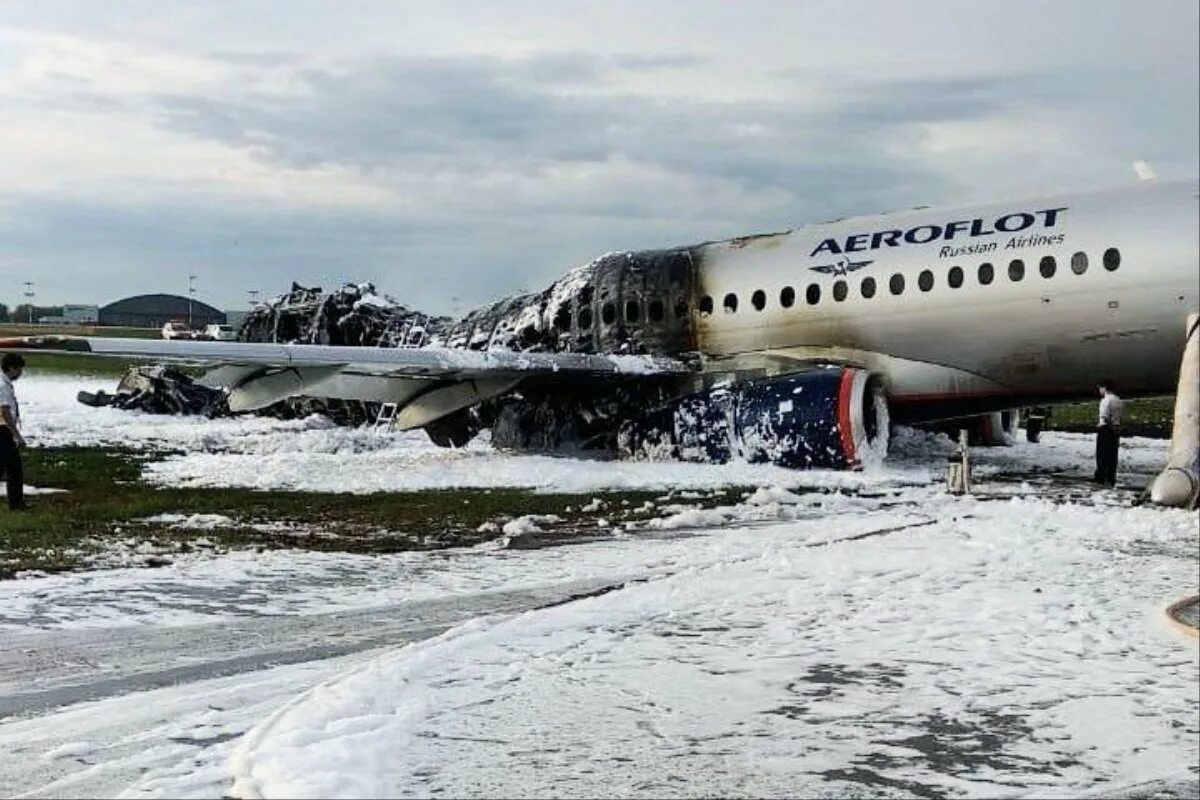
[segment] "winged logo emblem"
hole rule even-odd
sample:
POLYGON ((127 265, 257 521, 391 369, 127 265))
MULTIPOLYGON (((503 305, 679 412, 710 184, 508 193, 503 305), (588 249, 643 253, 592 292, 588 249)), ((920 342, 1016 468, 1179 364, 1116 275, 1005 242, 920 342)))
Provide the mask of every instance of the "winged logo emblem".
POLYGON ((874 262, 871 260, 857 261, 853 261, 843 258, 833 263, 815 266, 810 268, 813 271, 832 276, 844 276, 867 266, 874 262))

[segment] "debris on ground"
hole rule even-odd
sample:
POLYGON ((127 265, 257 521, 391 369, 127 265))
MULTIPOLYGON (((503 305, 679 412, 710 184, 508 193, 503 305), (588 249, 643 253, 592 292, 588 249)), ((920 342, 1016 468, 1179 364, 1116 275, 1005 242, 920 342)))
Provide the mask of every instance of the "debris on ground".
POLYGON ((81 391, 76 395, 80 403, 95 407, 111 407, 157 414, 202 415, 208 417, 226 416, 230 414, 224 391, 199 384, 189 375, 173 367, 157 365, 132 367, 121 380, 115 393, 81 391))
MULTIPOLYGON (((254 308, 243 322, 238 335, 239 341, 378 347, 415 347, 427 345, 450 325, 449 317, 433 317, 407 308, 391 298, 379 295, 371 283, 348 284, 328 294, 318 287, 304 287, 294 283, 290 291, 254 308)), ((78 400, 88 406, 128 409, 157 414, 175 414, 214 417, 231 415, 225 390, 207 387, 176 367, 160 366, 132 367, 122 379, 115 393, 79 391, 78 400)), ((320 413, 338 425, 356 426, 377 420, 381 403, 298 397, 290 398, 252 413, 283 419, 301 418, 320 413)))

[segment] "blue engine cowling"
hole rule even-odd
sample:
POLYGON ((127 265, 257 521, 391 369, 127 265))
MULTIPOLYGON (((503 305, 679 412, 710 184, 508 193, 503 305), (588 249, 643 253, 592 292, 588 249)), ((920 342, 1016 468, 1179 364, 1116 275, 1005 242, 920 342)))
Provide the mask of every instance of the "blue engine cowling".
POLYGON ((882 457, 886 450, 888 434, 887 404, 878 380, 862 369, 834 366, 776 377, 740 383, 682 399, 673 409, 673 434, 678 456, 684 460, 724 462, 736 457, 752 463, 770 463, 785 467, 851 469, 861 466, 865 458, 882 457))

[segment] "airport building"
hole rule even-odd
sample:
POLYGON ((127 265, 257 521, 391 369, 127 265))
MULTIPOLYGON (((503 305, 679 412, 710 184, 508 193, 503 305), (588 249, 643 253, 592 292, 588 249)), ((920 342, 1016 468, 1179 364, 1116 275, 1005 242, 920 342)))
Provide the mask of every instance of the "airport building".
POLYGON ((99 309, 99 324, 109 326, 121 326, 151 328, 160 327, 169 321, 176 320, 186 322, 190 321, 193 328, 200 328, 209 324, 225 324, 227 320, 225 313, 209 305, 187 297, 167 294, 149 294, 124 298, 99 309))

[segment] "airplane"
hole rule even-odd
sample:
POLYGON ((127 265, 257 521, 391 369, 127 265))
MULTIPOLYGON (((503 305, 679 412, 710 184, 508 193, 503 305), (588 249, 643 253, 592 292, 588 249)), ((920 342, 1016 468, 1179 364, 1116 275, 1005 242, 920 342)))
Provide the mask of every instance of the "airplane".
POLYGON ((202 383, 227 389, 231 411, 253 411, 294 395, 396 404, 394 428, 423 429, 441 446, 461 446, 487 427, 497 448, 666 455, 686 460, 721 462, 735 458, 790 467, 852 469, 885 456, 890 424, 976 424, 986 440, 1001 440, 1016 408, 1093 398, 1100 378, 1115 381, 1125 396, 1173 393, 1185 336, 1182 320, 1200 306, 1199 182, 1191 181, 1149 181, 1118 188, 1020 201, 854 217, 790 230, 673 248, 610 253, 575 268, 544 291, 486 305, 453 322, 432 346, 398 348, 55 337, 0 341, 0 346, 65 350, 130 359, 182 362, 208 367, 202 383))

